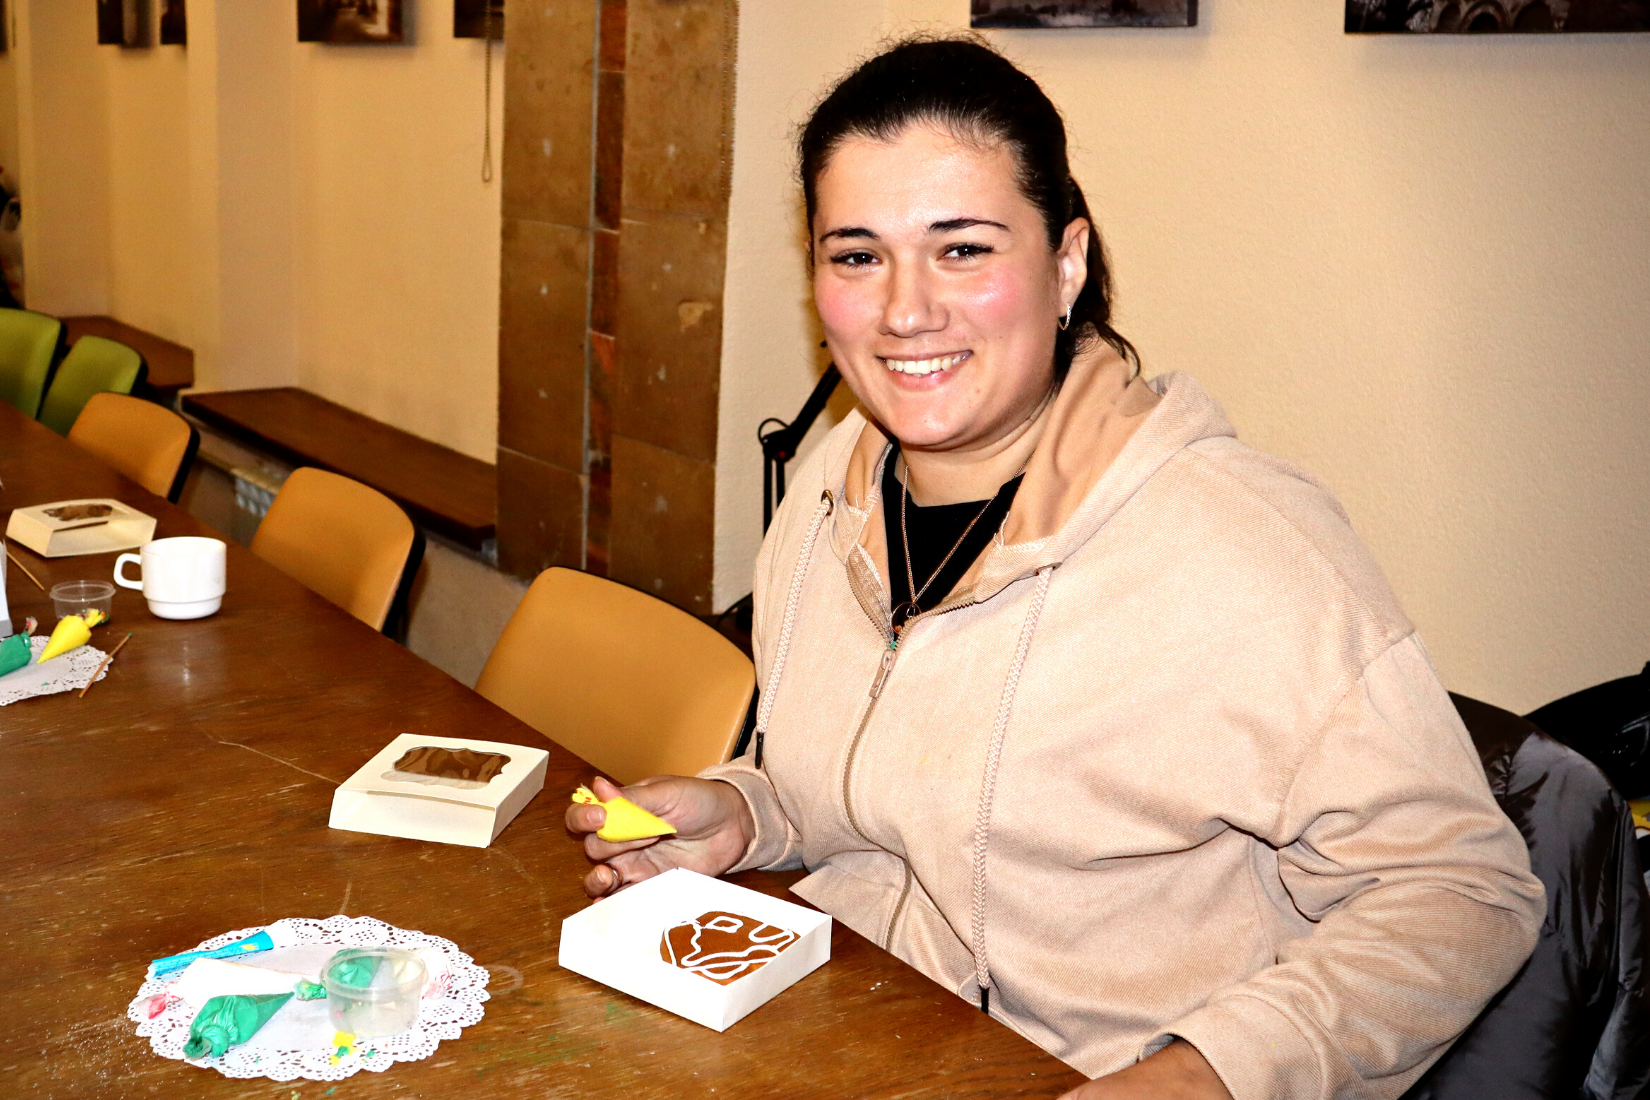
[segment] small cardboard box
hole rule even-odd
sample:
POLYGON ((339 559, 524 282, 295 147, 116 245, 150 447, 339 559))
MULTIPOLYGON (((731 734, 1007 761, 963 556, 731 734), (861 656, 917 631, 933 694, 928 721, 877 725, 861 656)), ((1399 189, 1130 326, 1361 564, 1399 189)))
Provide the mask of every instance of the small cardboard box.
POLYGON ((561 966, 720 1032, 830 960, 831 919, 828 915, 684 869, 674 869, 635 885, 563 921, 558 962, 561 966), (724 984, 664 960, 660 943, 670 929, 711 913, 733 914, 795 934, 797 939, 768 962, 724 984))
POLYGON ((515 744, 402 733, 335 791, 329 825, 336 829, 486 848, 544 786, 548 751, 515 744), (500 771, 485 782, 460 787, 441 781, 389 778, 397 763, 408 751, 424 747, 498 754, 509 758, 500 771))
POLYGON ((156 524, 156 519, 116 500, 107 498, 87 498, 48 503, 14 510, 8 522, 6 535, 44 557, 50 558, 128 550, 143 546, 152 540, 156 524))

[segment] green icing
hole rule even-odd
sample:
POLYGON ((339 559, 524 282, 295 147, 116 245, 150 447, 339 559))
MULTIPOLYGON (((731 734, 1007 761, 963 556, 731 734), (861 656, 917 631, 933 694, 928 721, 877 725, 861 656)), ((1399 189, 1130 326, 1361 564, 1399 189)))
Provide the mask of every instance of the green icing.
POLYGON ((366 988, 370 986, 382 959, 380 956, 365 955, 336 961, 330 964, 327 971, 333 982, 358 988, 366 988))
POLYGON ((0 642, 0 676, 29 664, 31 656, 29 636, 19 632, 0 642))
POLYGON ((292 993, 254 995, 224 995, 211 998, 201 1009, 191 1025, 190 1036, 184 1047, 184 1055, 191 1059, 221 1056, 229 1047, 246 1042, 292 997, 292 993))

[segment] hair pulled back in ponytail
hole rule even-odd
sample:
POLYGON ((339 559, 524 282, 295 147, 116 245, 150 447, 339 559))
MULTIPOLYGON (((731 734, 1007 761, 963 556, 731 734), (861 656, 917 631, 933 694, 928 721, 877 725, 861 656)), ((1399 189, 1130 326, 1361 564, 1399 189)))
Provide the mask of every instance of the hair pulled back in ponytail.
POLYGON ((961 141, 982 145, 1006 144, 1015 160, 1019 190, 1042 215, 1050 248, 1059 249, 1066 226, 1077 217, 1090 224, 1086 282, 1072 309, 1069 328, 1056 334, 1055 377, 1063 379, 1078 349, 1096 338, 1114 348, 1139 369, 1139 358, 1133 346, 1111 326, 1111 281, 1102 243, 1084 197, 1069 168, 1065 127, 1059 112, 1036 82, 983 42, 973 38, 906 39, 865 62, 840 81, 818 105, 799 136, 799 167, 810 231, 817 208, 817 182, 840 144, 854 137, 893 142, 912 124, 938 125, 961 141))

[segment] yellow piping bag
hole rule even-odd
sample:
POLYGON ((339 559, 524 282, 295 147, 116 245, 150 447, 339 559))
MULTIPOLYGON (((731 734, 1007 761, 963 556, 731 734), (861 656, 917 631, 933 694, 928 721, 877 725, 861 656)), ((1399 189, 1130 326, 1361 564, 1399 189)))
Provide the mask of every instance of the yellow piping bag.
POLYGON ((89 609, 81 613, 67 616, 59 621, 37 663, 41 663, 86 644, 90 639, 90 628, 107 618, 102 612, 96 609, 89 609))
POLYGON ((678 833, 675 827, 622 796, 603 802, 587 787, 581 786, 570 796, 575 803, 603 806, 607 814, 605 823, 596 835, 610 842, 621 842, 638 840, 678 833))

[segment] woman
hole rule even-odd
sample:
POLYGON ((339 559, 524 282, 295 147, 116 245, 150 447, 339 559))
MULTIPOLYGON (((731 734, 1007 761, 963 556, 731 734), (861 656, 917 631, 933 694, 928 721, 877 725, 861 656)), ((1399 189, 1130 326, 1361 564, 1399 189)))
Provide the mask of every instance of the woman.
MULTIPOLYGON (((832 355, 861 404, 800 471, 758 561, 756 647, 762 686, 755 753, 692 778, 658 777, 625 792, 682 830, 663 842, 623 845, 586 837, 593 897, 678 865, 713 875, 749 867, 811 869, 796 892, 1089 1075, 1082 1096, 1314 1097, 1401 1094, 1527 958, 1543 911, 1523 843, 1493 802, 1475 755, 1415 633, 1328 491, 1292 466, 1243 447, 1215 403, 1187 376, 1135 379, 1133 350, 1111 327, 1103 251, 1067 162, 1061 118, 1036 84, 988 48, 970 41, 922 41, 897 46, 847 76, 818 107, 800 139, 817 308, 832 355)), ((567 820, 581 834, 600 827, 600 809, 575 806, 567 820)))

